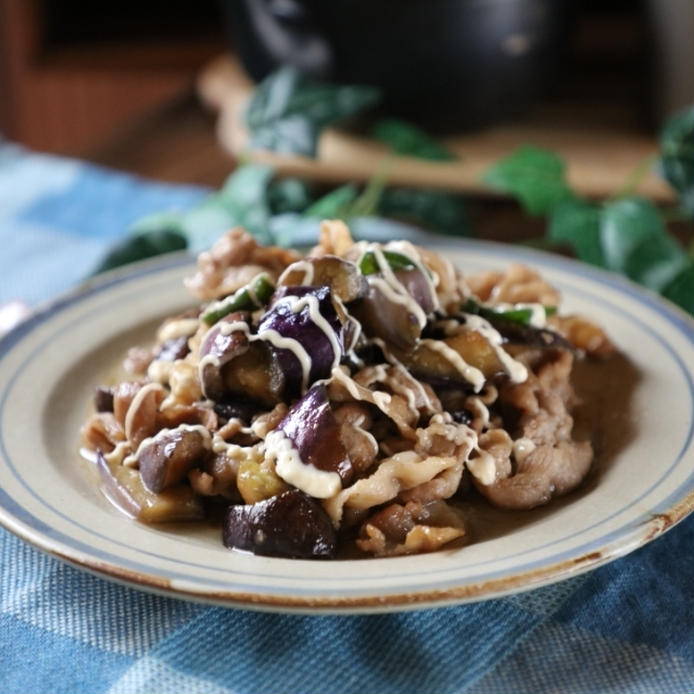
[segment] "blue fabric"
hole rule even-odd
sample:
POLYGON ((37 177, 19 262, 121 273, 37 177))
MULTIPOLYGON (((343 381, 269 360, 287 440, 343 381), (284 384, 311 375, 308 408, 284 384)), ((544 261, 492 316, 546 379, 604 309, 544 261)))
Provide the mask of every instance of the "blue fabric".
MULTIPOLYGON (((267 614, 219 608, 159 597, 111 583, 75 569, 29 547, 0 529, 0 691, 6 694, 36 692, 356 692, 609 692, 680 693, 694 691, 694 518, 689 518, 655 542, 596 571, 552 586, 488 602, 416 612, 371 616, 314 617, 267 614)), ((33 305, 80 281, 127 225, 147 212, 188 208, 206 194, 203 189, 153 183, 68 160, 39 155, 0 142, 0 303, 16 298, 33 305)))

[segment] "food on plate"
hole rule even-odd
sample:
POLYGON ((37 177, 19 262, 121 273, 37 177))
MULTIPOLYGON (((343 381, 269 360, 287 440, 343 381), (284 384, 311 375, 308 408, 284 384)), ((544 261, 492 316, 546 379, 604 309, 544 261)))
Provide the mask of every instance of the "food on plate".
POLYGON ((318 245, 304 256, 290 250, 261 246, 243 229, 231 230, 198 259, 198 271, 185 282, 203 305, 168 319, 159 327, 152 347, 133 346, 124 360, 127 377, 95 391, 94 410, 83 427, 84 456, 96 463, 104 493, 129 516, 149 523, 217 518, 225 546, 264 555, 298 558, 330 558, 347 554, 382 557, 426 552, 471 541, 465 510, 469 500, 481 497, 496 508, 518 510, 534 508, 578 487, 594 461, 591 443, 574 437, 572 370, 576 359, 609 357, 616 349, 602 330, 585 318, 560 314, 560 294, 531 268, 516 264, 505 270, 464 275, 441 254, 400 240, 381 244, 354 241, 342 221, 323 222, 318 245))

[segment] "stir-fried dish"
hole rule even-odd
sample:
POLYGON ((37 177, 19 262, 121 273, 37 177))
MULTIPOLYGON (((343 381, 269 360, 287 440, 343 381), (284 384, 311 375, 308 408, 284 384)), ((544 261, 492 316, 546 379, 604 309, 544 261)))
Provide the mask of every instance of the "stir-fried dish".
POLYGON ((404 241, 383 244, 354 242, 343 222, 323 222, 318 245, 305 256, 286 249, 259 246, 243 229, 231 230, 198 259, 198 271, 185 282, 203 305, 163 322, 151 347, 132 347, 125 359, 128 380, 96 389, 95 410, 83 427, 84 455, 97 465, 105 494, 129 515, 145 523, 220 518, 222 540, 227 547, 273 556, 328 559, 345 550, 378 557, 427 552, 469 541, 462 509, 468 499, 480 496, 501 509, 531 509, 575 488, 587 474, 594 456, 590 441, 574 439, 572 369, 575 359, 604 357, 615 350, 601 329, 582 317, 559 314, 559 293, 530 268, 516 264, 505 270, 464 276, 442 255, 404 241))

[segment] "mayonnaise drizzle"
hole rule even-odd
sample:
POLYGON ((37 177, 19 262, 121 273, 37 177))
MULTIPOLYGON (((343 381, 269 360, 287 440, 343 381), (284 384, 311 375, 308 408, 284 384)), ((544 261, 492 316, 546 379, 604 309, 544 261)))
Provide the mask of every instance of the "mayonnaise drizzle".
POLYGON ((440 353, 466 380, 472 384, 475 392, 479 392, 483 388, 485 381, 485 377, 482 371, 467 363, 460 354, 443 341, 431 339, 422 339, 421 344, 425 345, 432 350, 440 353))
POLYGON ((203 440, 203 444, 206 448, 211 449, 212 443, 212 437, 210 432, 204 425, 198 425, 182 424, 172 429, 165 428, 158 431, 155 435, 143 439, 134 453, 129 455, 123 460, 122 465, 130 467, 134 467, 139 463, 139 459, 141 454, 145 448, 155 443, 169 434, 181 431, 195 431, 201 434, 203 440))
POLYGON ((292 442, 281 429, 275 429, 268 434, 265 440, 265 449, 268 455, 276 461, 276 474, 290 484, 315 498, 328 498, 336 495, 342 488, 341 478, 336 472, 321 470, 312 465, 303 462, 292 442))
POLYGON ((503 339, 500 333, 486 320, 478 315, 466 314, 466 320, 465 327, 470 330, 478 332, 487 340, 512 381, 515 383, 521 383, 526 381, 528 376, 527 368, 523 364, 516 360, 507 352, 503 348, 503 339))
POLYGON ((292 284, 307 285, 311 285, 314 279, 315 273, 315 265, 307 260, 300 260, 293 263, 286 268, 280 276, 278 280, 278 285, 286 284, 286 277, 295 272, 303 272, 304 274, 302 280, 298 283, 293 281, 292 284))
MULTIPOLYGON (((426 313, 396 276, 383 253, 382 248, 377 244, 366 244, 366 252, 372 252, 377 263, 382 277, 368 276, 368 280, 371 285, 377 288, 391 301, 405 306, 411 314, 415 316, 420 328, 424 328, 427 321, 426 313)), ((431 295, 437 308, 438 301, 431 279, 426 272, 420 268, 420 270, 425 277, 431 291, 431 295)), ((416 266, 418 262, 411 257, 412 252, 408 250, 407 255, 416 266)))
POLYGON ((149 383, 140 388, 131 401, 125 416, 124 427, 125 434, 128 439, 130 439, 132 435, 133 420, 137 411, 142 404, 143 400, 152 392, 165 392, 160 383, 149 383))

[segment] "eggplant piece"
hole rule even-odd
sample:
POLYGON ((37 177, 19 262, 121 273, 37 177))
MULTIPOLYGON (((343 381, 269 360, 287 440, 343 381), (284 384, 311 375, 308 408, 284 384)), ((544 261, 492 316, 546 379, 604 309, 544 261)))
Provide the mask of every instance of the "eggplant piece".
POLYGON ((282 395, 285 389, 285 377, 284 372, 277 357, 265 342, 255 341, 250 343, 247 350, 227 364, 222 371, 223 387, 226 394, 230 397, 242 398, 257 402, 270 408, 282 400, 282 395))
POLYGON ((107 412, 113 412, 114 406, 114 389, 110 387, 100 386, 95 389, 94 396, 94 405, 96 412, 104 413, 107 412))
POLYGON ((204 508, 199 498, 187 484, 180 484, 172 486, 159 493, 154 493, 145 487, 137 470, 120 465, 110 466, 101 451, 96 450, 96 464, 101 481, 101 490, 108 500, 129 516, 146 523, 174 522, 200 520, 204 517, 204 508))
POLYGON ((349 309, 361 325, 366 336, 382 338, 387 344, 407 353, 412 351, 421 334, 421 328, 416 318, 404 305, 395 303, 388 299, 377 287, 370 285, 366 297, 349 309))
POLYGON ((183 359, 189 352, 188 342, 189 336, 180 336, 175 338, 169 339, 163 342, 155 352, 154 359, 173 362, 179 359, 183 359))
POLYGON ((221 372, 224 365, 246 352, 249 348, 249 342, 247 332, 241 329, 233 329, 234 324, 242 324, 247 326, 248 314, 241 312, 236 312, 226 316, 219 321, 205 334, 199 350, 199 370, 202 393, 211 400, 220 400, 224 393, 224 383, 221 372))
POLYGON ((573 345, 560 334, 548 328, 539 328, 504 319, 499 317, 488 318, 489 323, 502 335, 509 344, 518 344, 532 347, 555 348, 563 348, 575 352, 573 345))
POLYGON ((222 399, 213 403, 213 409, 219 418, 225 422, 231 419, 240 419, 246 424, 250 424, 253 415, 263 410, 263 404, 241 396, 228 395, 222 399))
MULTIPOLYGON (((410 371, 434 386, 444 386, 454 384, 464 385, 468 383, 452 361, 431 346, 428 341, 421 341, 410 354, 404 353, 395 353, 410 371)), ((504 373, 504 368, 493 348, 484 336, 475 331, 469 331, 440 340, 435 341, 441 343, 461 357, 468 365, 480 370, 486 379, 490 378, 499 373, 504 373)))
POLYGON ((257 336, 266 341, 279 363, 286 379, 286 396, 291 397, 301 394, 306 386, 315 381, 329 376, 335 362, 340 360, 344 353, 343 332, 342 325, 333 304, 329 287, 294 287, 282 286, 275 292, 270 309, 260 320, 257 336), (290 349, 276 346, 276 335, 283 339, 289 338, 299 343, 310 363, 307 375, 304 371, 304 366, 295 352, 290 349), (320 323, 314 320, 311 303, 316 303, 320 317, 320 323), (308 299, 299 310, 295 310, 297 303, 301 304, 302 299, 308 299), (326 333, 325 327, 333 334, 326 333), (299 301, 291 301, 294 297, 299 301))
POLYGON ((250 551, 259 555, 301 559, 330 558, 335 557, 337 546, 336 532, 328 516, 318 502, 297 490, 290 490, 272 498, 250 505, 233 505, 228 508, 223 525, 223 542, 226 547, 250 551))
POLYGON ((331 408, 325 385, 315 385, 293 406, 277 428, 289 438, 303 463, 327 472, 336 472, 340 477, 343 487, 348 485, 354 473, 353 466, 346 449, 341 440, 340 428, 331 408))
POLYGON ((430 282, 425 276, 423 271, 418 268, 394 271, 395 276, 427 315, 431 314, 435 309, 437 305, 436 297, 432 290, 430 282))
POLYGON ((367 290, 367 282, 356 264, 333 255, 326 255, 318 258, 307 258, 291 265, 283 272, 278 281, 278 286, 327 286, 333 295, 344 303, 348 303, 364 296, 367 290))
POLYGON ((161 432, 148 443, 144 444, 139 454, 140 475, 145 486, 151 491, 157 493, 183 480, 191 469, 203 462, 210 449, 210 438, 201 433, 201 427, 194 428, 183 425, 175 429, 161 432))
MULTIPOLYGON (((381 338, 388 344, 406 353, 413 351, 422 332, 422 326, 407 303, 400 303, 392 300, 373 282, 369 282, 369 288, 364 299, 356 303, 350 310, 361 323, 367 336, 381 338)), ((428 282, 421 269, 415 268, 395 271, 395 276, 416 305, 420 307, 426 316, 435 309, 436 303, 428 282)))

